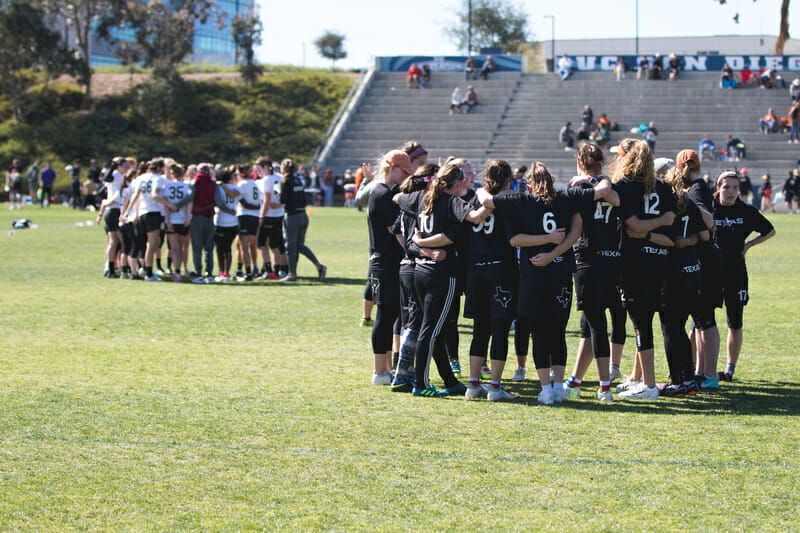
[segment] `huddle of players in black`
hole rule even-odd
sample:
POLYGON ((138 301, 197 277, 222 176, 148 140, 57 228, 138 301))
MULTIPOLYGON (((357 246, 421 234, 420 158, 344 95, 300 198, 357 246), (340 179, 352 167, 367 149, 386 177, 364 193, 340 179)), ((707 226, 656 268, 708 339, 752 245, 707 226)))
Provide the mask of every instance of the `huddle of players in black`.
POLYGON ((645 142, 628 138, 612 149, 616 155, 611 178, 602 175, 603 153, 596 145, 584 144, 577 151, 579 172, 566 192, 556 191, 550 173, 542 162, 533 162, 520 192, 511 193, 512 167, 504 160, 489 160, 482 174, 484 187, 474 192, 465 173, 468 161, 451 158, 440 167, 428 164, 415 170, 399 150, 385 154, 369 205, 370 253, 369 279, 377 309, 372 339, 375 364, 372 383, 391 385, 393 390, 431 397, 463 394, 470 398, 486 396, 491 400, 510 400, 516 396, 501 386, 511 324, 516 318, 515 336, 533 336, 533 357, 542 389, 537 400, 546 406, 580 396, 580 384, 592 354, 596 362, 600 384, 597 399, 612 402, 610 354, 606 310, 623 321, 613 319, 612 343, 624 340, 624 308, 636 331, 637 354, 633 372, 616 390, 623 399, 656 399, 660 396, 679 397, 718 387, 718 379, 732 379, 741 344, 742 313, 749 296, 744 255, 749 248, 775 235, 772 225, 755 209, 738 199, 739 176, 733 170, 719 174, 716 195, 698 175, 700 163, 696 153, 686 149, 677 156, 677 165, 662 180, 655 177, 653 155, 645 142), (469 386, 458 381, 446 353, 443 332, 457 318, 459 290, 466 293, 465 316, 474 320, 470 357, 469 386), (566 329, 572 305, 573 277, 581 324, 582 345, 573 375, 564 383, 567 358, 566 329), (658 311, 672 383, 656 387, 655 379, 652 320, 658 311), (715 373, 719 341, 714 310, 725 302, 729 329, 728 364, 724 373, 715 373), (445 387, 439 390, 428 382, 429 361, 434 360, 445 387), (491 361, 491 382, 481 386, 480 376, 488 351, 491 361), (400 334, 399 355, 392 375, 392 333, 400 334), (685 324, 691 315, 698 350, 695 358, 685 324), (760 234, 748 242, 751 232, 760 234))

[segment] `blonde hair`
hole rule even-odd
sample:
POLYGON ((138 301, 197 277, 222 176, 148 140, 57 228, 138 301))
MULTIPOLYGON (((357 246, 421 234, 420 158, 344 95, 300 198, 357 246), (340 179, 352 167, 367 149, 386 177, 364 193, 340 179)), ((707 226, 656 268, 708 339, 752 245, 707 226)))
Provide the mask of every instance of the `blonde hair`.
POLYGON ((654 161, 652 153, 649 147, 645 141, 631 138, 622 140, 619 145, 624 154, 621 161, 618 160, 615 165, 613 179, 615 183, 620 181, 625 178, 642 183, 645 189, 645 193, 648 194, 655 192, 656 179, 654 169, 654 161))

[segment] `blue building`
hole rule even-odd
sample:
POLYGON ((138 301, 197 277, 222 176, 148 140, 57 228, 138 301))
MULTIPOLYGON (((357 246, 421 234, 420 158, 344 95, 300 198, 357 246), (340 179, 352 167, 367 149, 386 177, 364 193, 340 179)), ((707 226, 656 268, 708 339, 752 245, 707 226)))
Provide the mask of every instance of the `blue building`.
MULTIPOLYGON (((238 54, 231 35, 231 20, 238 14, 244 14, 255 10, 255 0, 215 0, 218 9, 222 14, 223 25, 219 28, 217 17, 212 17, 204 24, 197 23, 194 28, 193 47, 193 55, 187 59, 194 63, 205 63, 217 65, 231 66, 237 63, 239 59, 238 54)), ((91 63, 92 67, 107 65, 119 65, 120 61, 116 56, 116 51, 126 41, 133 41, 135 36, 131 29, 115 28, 111 33, 116 42, 112 44, 107 41, 102 41, 93 37, 91 47, 91 63)), ((173 8, 180 8, 181 0, 162 0, 164 4, 173 8)), ((139 3, 145 3, 149 0, 135 0, 139 3)))

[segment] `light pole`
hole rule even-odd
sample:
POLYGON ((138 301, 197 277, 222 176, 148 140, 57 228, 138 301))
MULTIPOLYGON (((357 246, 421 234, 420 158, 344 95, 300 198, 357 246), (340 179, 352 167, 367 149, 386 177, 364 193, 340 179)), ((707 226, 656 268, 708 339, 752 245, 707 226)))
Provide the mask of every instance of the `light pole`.
POLYGON ((553 72, 555 72, 556 59, 555 46, 555 15, 546 15, 542 17, 551 19, 551 52, 552 58, 553 72))
POLYGON ((639 52, 639 1, 635 0, 635 54, 638 58, 639 52))

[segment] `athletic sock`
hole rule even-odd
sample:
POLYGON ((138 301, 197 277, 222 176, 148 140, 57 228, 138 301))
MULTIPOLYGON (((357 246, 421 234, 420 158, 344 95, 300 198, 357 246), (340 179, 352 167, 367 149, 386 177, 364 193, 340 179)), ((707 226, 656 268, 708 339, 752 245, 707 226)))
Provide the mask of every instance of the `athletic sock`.
POLYGON ((271 272, 272 271, 272 267, 270 262, 265 262, 263 266, 262 271, 263 274, 267 274, 271 272))
POLYGON ((240 272, 242 271, 244 264, 240 262, 241 263, 237 263, 237 271, 240 272))
POLYGON ((171 257, 168 257, 167 262, 167 268, 169 271, 172 267, 173 262, 171 257))
POLYGON ((499 389, 500 387, 500 381, 496 381, 492 380, 490 382, 491 386, 495 389, 499 389))
POLYGON ((148 277, 152 277, 153 275, 153 270, 152 266, 148 267, 147 265, 145 268, 146 276, 148 277))
POLYGON ((567 382, 567 386, 573 388, 579 388, 582 382, 582 380, 577 378, 573 375, 571 375, 567 382))
POLYGON ((470 381, 470 386, 476 387, 480 385, 480 381, 479 378, 470 378, 469 383, 470 381))
POLYGON ((555 382, 553 385, 554 390, 564 390, 563 383, 563 382, 558 381, 560 382, 555 382))
POLYGON ((158 270, 163 270, 162 266, 161 261, 160 259, 156 259, 156 265, 158 270))
POLYGON ((725 372, 726 373, 730 374, 731 376, 734 374, 736 365, 731 363, 727 363, 726 367, 725 372))
POLYGON ((252 266, 248 265, 245 267, 245 271, 246 275, 250 276, 251 274, 251 267, 252 266))
POLYGON ((611 386, 611 382, 609 381, 600 381, 600 390, 604 392, 610 390, 611 386))
POLYGON ((108 264, 108 269, 111 273, 115 272, 115 262, 113 261, 109 261, 108 264))

